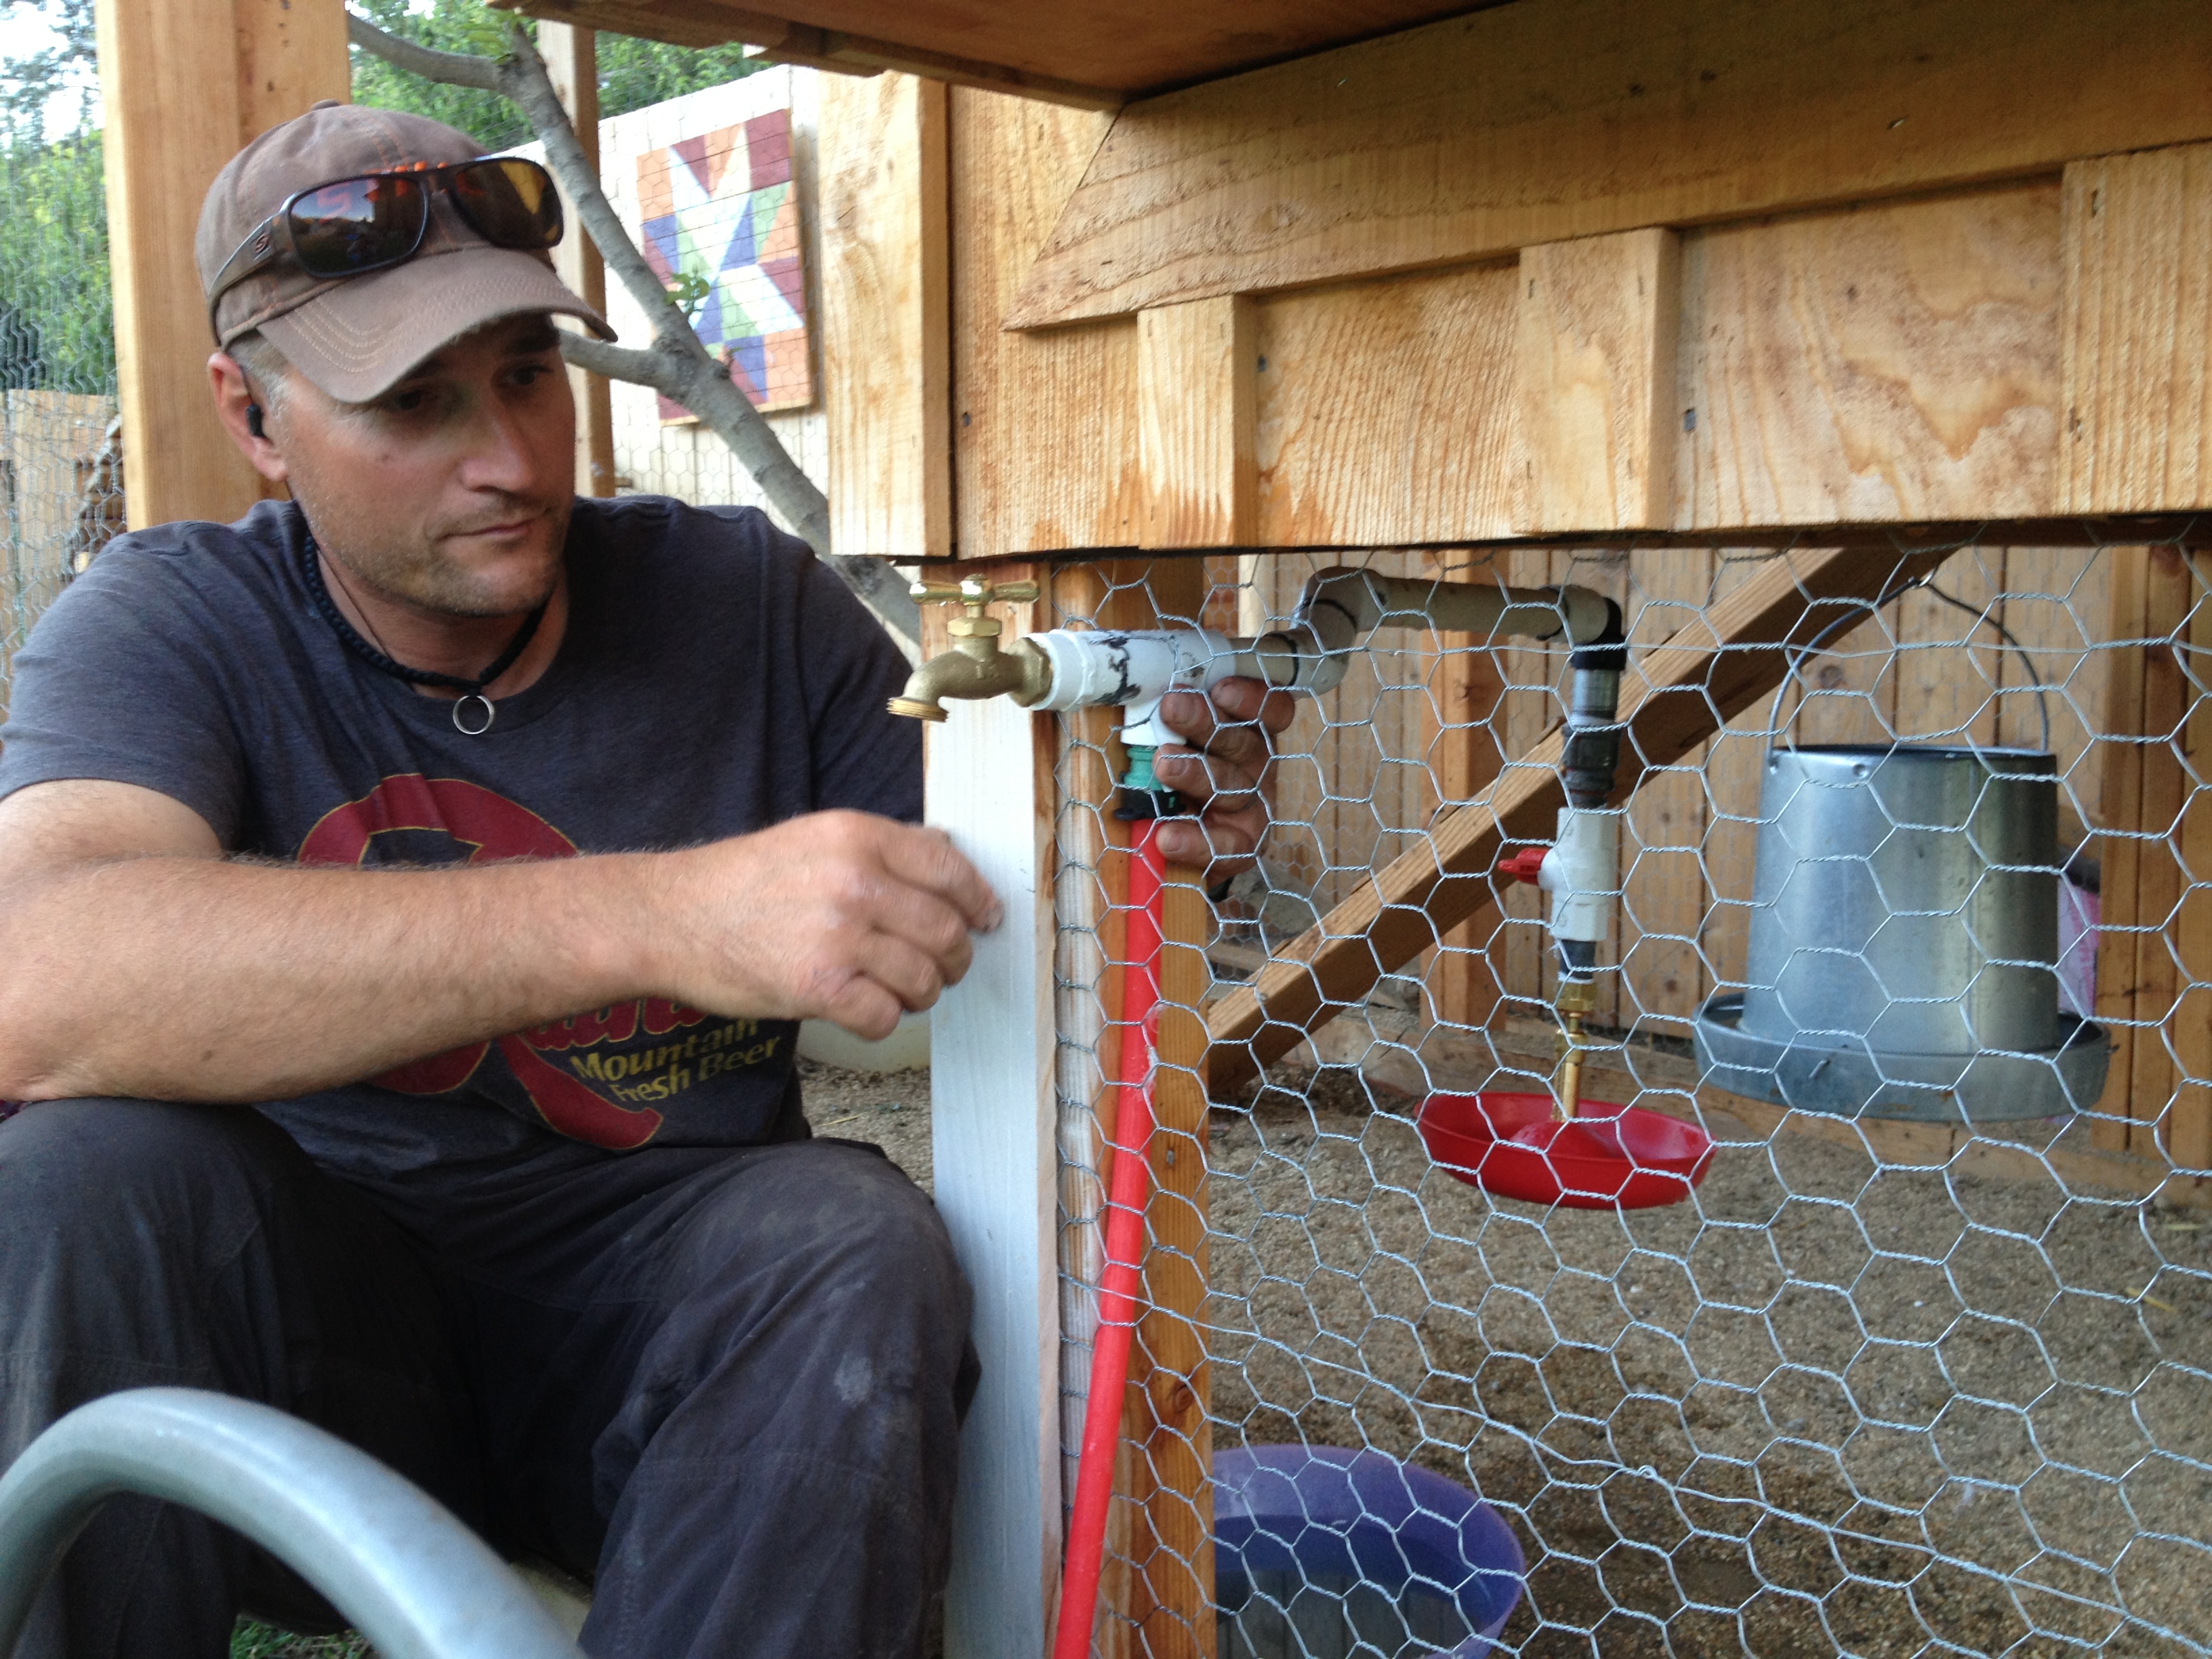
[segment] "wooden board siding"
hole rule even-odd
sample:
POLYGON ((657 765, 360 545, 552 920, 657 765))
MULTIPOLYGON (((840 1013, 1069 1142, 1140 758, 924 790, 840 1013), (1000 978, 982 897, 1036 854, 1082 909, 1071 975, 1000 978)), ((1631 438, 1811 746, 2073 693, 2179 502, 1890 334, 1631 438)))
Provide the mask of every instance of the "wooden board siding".
POLYGON ((824 262, 822 349, 824 377, 837 388, 827 403, 832 543, 841 551, 909 558, 942 556, 952 550, 948 362, 950 319, 945 88, 934 83, 895 74, 866 81, 825 77, 820 116, 821 241, 824 262))
POLYGON ((2060 399, 2060 204, 2055 182, 1715 228, 1685 236, 1674 524, 1686 529, 1761 523, 2034 516, 2054 509, 2060 399))
POLYGON ((998 556, 1036 548, 1134 545, 1142 501, 1139 438, 1136 431, 1137 331, 1133 319, 1027 337, 1001 332, 997 324, 1006 302, 1108 124, 1103 117, 957 88, 949 94, 949 158, 953 192, 951 410, 956 537, 963 557, 998 556))
POLYGON ((1500 256, 1531 245, 1656 225, 1688 226, 2011 177, 2054 174, 2072 158, 2212 138, 2212 14, 2191 0, 2018 0, 1997 28, 1982 0, 1529 0, 1144 102, 1123 111, 1058 222, 1006 320, 1018 328, 1055 325, 1224 293, 1255 293, 1500 256))
POLYGON ((2212 505, 2212 145, 2199 144, 2143 155, 2101 157, 2070 164, 2064 174, 2067 370, 2064 393, 2068 420, 2063 499, 2072 511, 2105 512, 2212 505))

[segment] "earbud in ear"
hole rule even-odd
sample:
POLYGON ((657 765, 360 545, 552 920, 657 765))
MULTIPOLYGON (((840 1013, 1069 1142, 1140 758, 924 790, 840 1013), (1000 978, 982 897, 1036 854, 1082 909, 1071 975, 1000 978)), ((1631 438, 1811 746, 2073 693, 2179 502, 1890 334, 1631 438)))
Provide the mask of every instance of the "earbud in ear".
POLYGON ((251 435, 257 439, 265 439, 263 411, 258 403, 249 403, 246 407, 246 415, 247 427, 251 435))

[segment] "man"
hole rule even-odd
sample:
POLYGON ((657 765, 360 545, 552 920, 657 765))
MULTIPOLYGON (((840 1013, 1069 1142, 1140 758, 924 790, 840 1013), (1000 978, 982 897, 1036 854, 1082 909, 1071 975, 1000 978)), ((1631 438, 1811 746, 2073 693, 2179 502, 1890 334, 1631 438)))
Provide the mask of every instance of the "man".
MULTIPOLYGON (((56 605, 18 659, 0 775, 0 1097, 26 1104, 0 1126, 0 1466, 76 1404, 131 1386, 185 1383, 261 1399, 329 1426, 422 1483, 506 1549, 535 1553, 598 1582, 585 1647, 598 1655, 911 1655, 944 1573, 957 1418, 974 1384, 967 1292, 929 1201, 872 1148, 807 1138, 790 1049, 800 1017, 878 1036, 959 979, 1000 904, 944 836, 921 828, 918 729, 884 711, 904 665, 833 576, 757 513, 572 500, 573 413, 550 316, 606 325, 550 274, 558 204, 528 163, 486 163, 462 134, 412 117, 325 105, 248 145, 211 188, 195 248, 220 346, 209 366, 219 416, 255 467, 291 493, 231 526, 174 525, 118 541, 56 605)), ((242 1605, 312 1624, 313 1598, 232 1534, 146 1500, 104 1508, 40 1602, 27 1654, 213 1659, 242 1605)), ((1273 707, 1247 682, 1171 712, 1196 744, 1166 772, 1205 811, 1163 831, 1170 856, 1226 870, 1257 842, 1273 707)))

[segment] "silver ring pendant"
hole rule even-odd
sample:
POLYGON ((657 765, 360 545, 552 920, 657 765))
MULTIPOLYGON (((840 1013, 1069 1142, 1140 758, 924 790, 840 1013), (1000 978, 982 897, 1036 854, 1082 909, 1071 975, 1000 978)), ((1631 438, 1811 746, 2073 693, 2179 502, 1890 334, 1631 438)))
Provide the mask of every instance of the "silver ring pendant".
POLYGON ((495 717, 495 708, 491 701, 479 690, 464 695, 453 706, 453 724, 463 735, 474 736, 483 735, 491 728, 495 717), (481 724, 470 725, 465 721, 463 710, 471 708, 471 705, 480 706, 482 711, 481 724))

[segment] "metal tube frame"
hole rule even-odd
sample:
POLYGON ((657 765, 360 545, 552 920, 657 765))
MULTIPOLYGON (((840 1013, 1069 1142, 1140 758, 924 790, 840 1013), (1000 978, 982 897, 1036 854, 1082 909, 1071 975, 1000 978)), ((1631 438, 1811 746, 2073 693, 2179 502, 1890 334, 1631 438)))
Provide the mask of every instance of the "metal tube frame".
POLYGON ((180 1504, 235 1529, 299 1571, 387 1659, 583 1659, 580 1650, 495 1554, 446 1509, 403 1477, 325 1431, 265 1406, 204 1391, 167 1388, 125 1391, 78 1407, 40 1434, 0 1480, 0 1656, 13 1656, 38 1594, 74 1539, 107 1498, 131 1492, 180 1504))

